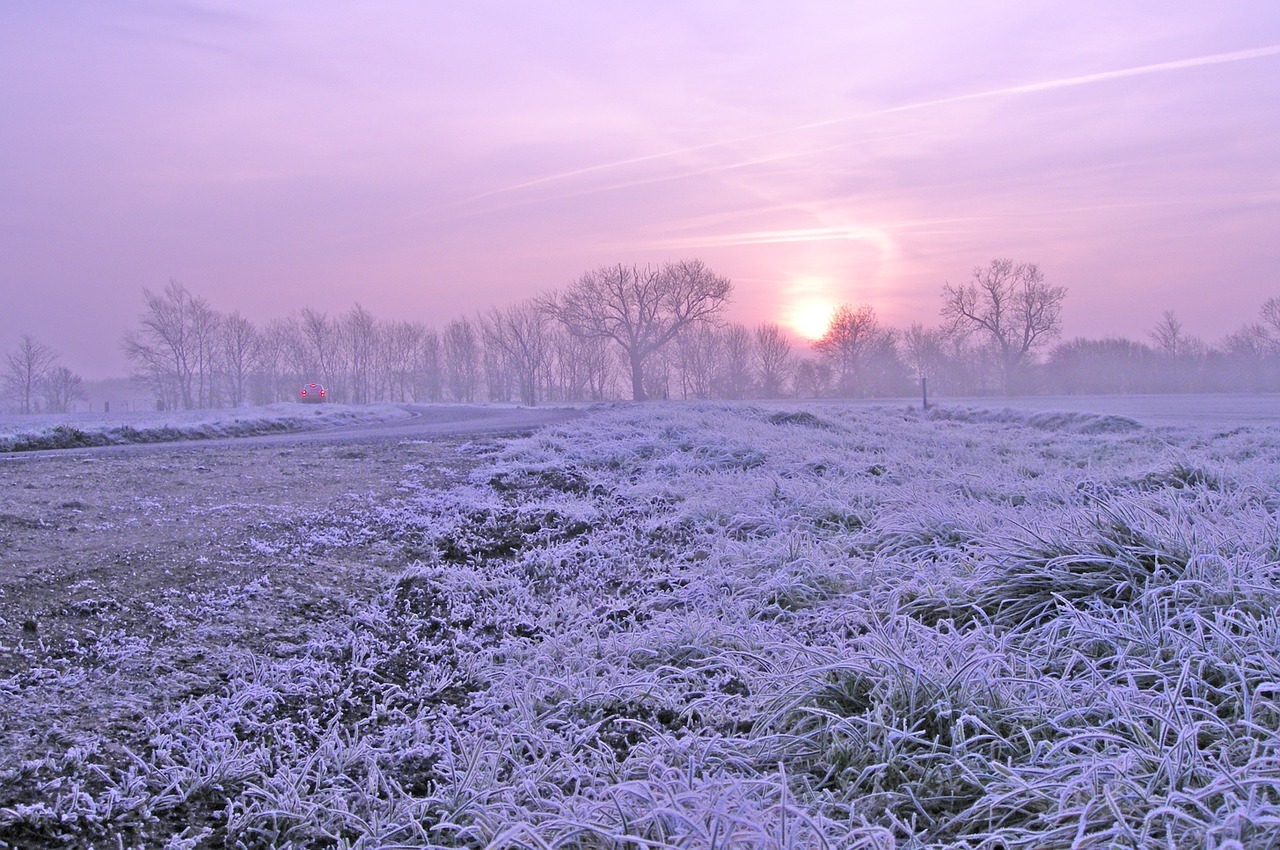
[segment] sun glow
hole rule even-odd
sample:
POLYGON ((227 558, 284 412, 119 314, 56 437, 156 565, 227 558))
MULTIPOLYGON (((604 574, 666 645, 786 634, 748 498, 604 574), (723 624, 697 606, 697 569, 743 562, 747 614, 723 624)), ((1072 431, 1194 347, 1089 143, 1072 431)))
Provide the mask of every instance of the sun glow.
POLYGON ((787 324, 795 331, 808 340, 818 340, 826 333, 835 311, 835 306, 826 301, 812 300, 799 303, 792 307, 788 313, 786 320, 787 324))

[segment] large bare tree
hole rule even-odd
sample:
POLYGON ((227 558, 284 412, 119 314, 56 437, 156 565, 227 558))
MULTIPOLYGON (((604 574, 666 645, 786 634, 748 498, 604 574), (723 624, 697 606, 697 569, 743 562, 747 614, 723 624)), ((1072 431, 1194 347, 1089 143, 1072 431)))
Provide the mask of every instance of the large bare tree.
POLYGON ((944 285, 942 314, 956 331, 980 333, 986 337, 997 358, 1001 391, 1008 394, 1021 369, 1030 361, 1035 351, 1058 336, 1061 326, 1061 306, 1066 294, 1065 287, 1047 284, 1038 265, 1033 263, 1014 263, 1010 258, 993 259, 987 266, 974 268, 970 283, 959 285, 944 285))
POLYGON ((33 400, 37 391, 53 366, 57 358, 56 352, 51 348, 30 335, 24 334, 20 339, 18 347, 5 355, 5 371, 3 377, 3 383, 7 394, 19 401, 21 413, 28 414, 34 412, 33 400))
POLYGON ((565 290, 544 300, 542 306, 576 336, 587 339, 611 340, 621 348, 630 372, 633 399, 646 399, 645 372, 647 361, 691 325, 714 320, 725 306, 732 290, 730 281, 715 274, 699 259, 669 263, 657 268, 619 265, 602 267, 584 274, 565 290))

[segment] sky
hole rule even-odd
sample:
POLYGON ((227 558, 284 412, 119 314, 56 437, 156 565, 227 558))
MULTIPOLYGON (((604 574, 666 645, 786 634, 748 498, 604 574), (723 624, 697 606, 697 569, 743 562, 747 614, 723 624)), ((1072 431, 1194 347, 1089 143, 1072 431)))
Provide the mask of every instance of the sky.
POLYGON ((942 289, 998 256, 1039 264, 1047 282, 1067 287, 1063 336, 1145 336, 1166 308, 1210 342, 1255 319, 1261 303, 1280 290, 1280 2, 996 2, 713 2, 706 0, 493 2, 103 2, 0 0, 0 351, 30 333, 62 354, 62 362, 89 379, 126 374, 120 339, 142 311, 142 292, 177 280, 218 309, 265 322, 308 306, 333 314, 359 303, 378 316, 433 324, 557 289, 597 266, 699 257, 735 284, 729 320, 778 322, 804 339, 837 304, 871 304, 889 325, 938 324, 942 289))

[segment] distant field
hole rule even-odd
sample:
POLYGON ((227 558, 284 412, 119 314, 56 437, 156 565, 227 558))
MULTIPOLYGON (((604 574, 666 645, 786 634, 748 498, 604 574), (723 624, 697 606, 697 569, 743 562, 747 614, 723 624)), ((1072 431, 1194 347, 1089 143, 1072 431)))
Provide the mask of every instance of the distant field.
POLYGON ((1228 428, 1246 424, 1280 425, 1280 394, 1154 394, 1138 395, 1054 396, 1019 398, 1005 398, 941 399, 943 406, 975 407, 1027 411, 1061 410, 1128 417, 1150 426, 1198 426, 1212 428, 1228 428))
POLYGON ((463 480, 380 448, 396 484, 302 516, 239 551, 263 576, 217 593, 164 597, 136 624, 107 598, 78 601, 85 636, 56 648, 29 635, 13 651, 26 668, 0 682, 0 722, 73 705, 96 682, 125 704, 120 681, 167 682, 158 710, 108 728, 64 729, 0 770, 0 838, 15 846, 271 846, 532 848, 1280 847, 1280 428, 1224 420, 1161 428, 1130 411, 1011 410, 1003 399, 991 409, 948 404, 928 418, 899 404, 619 405, 521 439, 471 448, 463 480), (363 563, 386 571, 380 587, 339 592, 327 606, 302 591, 289 610, 324 612, 299 624, 267 603, 294 572, 363 563), (209 653, 234 627, 246 630, 233 652, 209 653))
MULTIPOLYGON (((1238 393, 1232 394, 1074 395, 1015 397, 954 397, 930 395, 930 405, 948 409, 1012 410, 1028 413, 1071 412, 1128 417, 1150 427, 1183 426, 1209 428, 1229 428, 1247 424, 1280 426, 1280 394, 1238 393)), ((859 399, 837 402, 804 402, 838 404, 861 408, 894 407, 900 409, 920 406, 920 396, 893 399, 859 399)), ((763 403, 787 405, 788 401, 763 403)))
MULTIPOLYGON (((76 433, 95 444, 118 444, 247 435, 385 421, 408 417, 412 409, 429 409, 440 405, 331 405, 308 407, 293 403, 280 403, 263 407, 217 410, 156 412, 84 413, 26 416, 0 415, 0 451, 74 444, 76 433)), ((1266 394, 1166 395, 1150 395, 936 398, 931 403, 944 408, 1041 412, 1058 411, 1124 416, 1150 426, 1232 427, 1245 424, 1280 425, 1280 395, 1266 394)), ((918 406, 919 398, 875 399, 830 403, 860 408, 903 407, 918 406)), ((791 401, 769 401, 762 405, 792 405, 791 401)))

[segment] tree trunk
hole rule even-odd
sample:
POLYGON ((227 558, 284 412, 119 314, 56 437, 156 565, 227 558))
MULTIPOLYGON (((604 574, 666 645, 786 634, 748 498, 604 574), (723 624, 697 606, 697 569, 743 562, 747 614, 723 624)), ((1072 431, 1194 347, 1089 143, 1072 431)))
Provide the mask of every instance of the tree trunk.
POLYGON ((629 354, 633 391, 633 397, 635 401, 643 401, 647 399, 643 381, 643 360, 636 351, 629 354))

